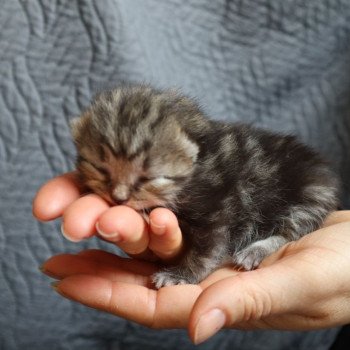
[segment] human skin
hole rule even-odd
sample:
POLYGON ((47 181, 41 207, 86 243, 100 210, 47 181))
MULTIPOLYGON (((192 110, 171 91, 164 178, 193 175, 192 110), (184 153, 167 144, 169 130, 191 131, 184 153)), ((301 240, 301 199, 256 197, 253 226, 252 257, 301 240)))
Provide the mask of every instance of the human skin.
POLYGON ((256 329, 306 330, 337 326, 350 322, 350 211, 339 211, 331 214, 320 229, 286 245, 263 261, 256 271, 238 271, 229 266, 217 270, 198 285, 181 285, 154 289, 150 277, 158 268, 157 259, 166 263, 175 259, 180 254, 183 247, 183 240, 175 215, 164 208, 155 209, 150 215, 149 226, 136 211, 124 206, 111 207, 95 194, 81 195, 75 173, 68 173, 51 180, 40 189, 33 203, 33 213, 39 220, 48 221, 62 216, 64 234, 68 239, 78 242, 96 235, 96 224, 99 232, 98 236, 118 246, 134 258, 124 258, 99 250, 89 250, 76 254, 61 254, 50 258, 42 266, 43 272, 59 281, 54 284, 55 290, 65 297, 88 306, 111 313, 153 328, 188 328, 191 339, 197 344, 206 340, 221 328, 256 329))

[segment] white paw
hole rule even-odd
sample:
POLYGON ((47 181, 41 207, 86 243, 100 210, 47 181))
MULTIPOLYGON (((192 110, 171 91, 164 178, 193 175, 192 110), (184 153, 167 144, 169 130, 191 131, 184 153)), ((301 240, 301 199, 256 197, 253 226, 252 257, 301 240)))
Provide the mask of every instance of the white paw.
POLYGON ((188 284, 188 283, 185 279, 181 278, 172 272, 170 271, 161 271, 152 275, 152 280, 154 284, 157 289, 168 286, 184 284, 188 284))
POLYGON ((279 236, 272 236, 262 240, 256 241, 237 253, 234 257, 234 263, 239 265, 247 270, 251 270, 257 268, 260 264, 264 258, 276 251, 287 242, 287 238, 277 235, 279 236))
POLYGON ((252 270, 258 267, 261 262, 268 254, 266 250, 261 247, 251 246, 250 246, 237 253, 234 259, 234 262, 245 269, 246 270, 252 270))

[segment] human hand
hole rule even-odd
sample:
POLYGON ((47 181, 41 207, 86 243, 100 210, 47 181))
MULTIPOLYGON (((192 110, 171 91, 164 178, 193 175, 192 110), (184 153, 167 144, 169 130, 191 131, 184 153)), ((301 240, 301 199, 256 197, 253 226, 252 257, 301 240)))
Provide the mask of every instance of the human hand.
POLYGON ((101 251, 84 251, 77 255, 59 255, 51 258, 43 266, 43 271, 50 276, 60 280, 54 287, 63 296, 97 309, 106 311, 153 328, 189 328, 190 336, 195 343, 202 342, 223 327, 250 329, 284 329, 305 330, 336 326, 350 321, 350 256, 348 252, 350 244, 350 211, 342 211, 331 214, 323 228, 283 247, 277 252, 265 259, 256 271, 238 272, 228 267, 218 270, 198 285, 184 285, 165 287, 157 291, 152 288, 149 277, 158 268, 154 264, 131 259, 126 259, 101 251))
MULTIPOLYGON (((296 242, 291 242, 264 260, 256 271, 238 272, 228 267, 218 270, 198 285, 184 285, 165 287, 157 291, 153 289, 149 276, 157 270, 157 265, 132 259, 124 259, 102 251, 86 251, 76 255, 58 255, 48 260, 43 266, 43 272, 61 281, 54 288, 64 296, 94 308, 100 309, 154 328, 189 328, 191 338, 197 343, 203 341, 223 327, 250 329, 254 328, 269 329, 286 329, 305 330, 336 326, 350 322, 350 254, 348 253, 350 244, 350 211, 340 211, 330 215, 323 228, 302 238, 296 242)), ((63 214, 72 220, 79 215, 86 215, 87 221, 89 213, 79 211, 79 205, 75 203, 80 195, 75 186, 75 195, 64 197, 51 191, 60 187, 56 181, 50 191, 45 186, 37 198, 57 199, 48 204, 50 215, 36 215, 47 220, 59 216, 68 209, 70 205, 77 205, 71 214, 63 214), (61 203, 68 203, 68 207, 61 203)), ((45 212, 38 201, 34 207, 34 212, 45 212)))
POLYGON ((148 260, 162 259, 164 261, 170 261, 178 256, 183 247, 182 236, 175 215, 169 210, 162 208, 158 208, 152 211, 149 217, 150 221, 149 226, 144 220, 139 213, 126 206, 119 206, 111 207, 100 197, 91 193, 86 195, 80 187, 76 172, 70 172, 54 178, 41 187, 36 196, 33 203, 33 213, 36 218, 43 221, 47 221, 62 217, 62 233, 67 239, 76 242, 89 238, 97 234, 101 238, 118 246, 129 255, 148 260))

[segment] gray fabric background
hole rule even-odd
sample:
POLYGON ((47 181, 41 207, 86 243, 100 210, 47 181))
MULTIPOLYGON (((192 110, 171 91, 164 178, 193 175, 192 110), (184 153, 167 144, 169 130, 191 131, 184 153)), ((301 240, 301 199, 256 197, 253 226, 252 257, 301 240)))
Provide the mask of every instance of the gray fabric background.
MULTIPOLYGON (((31 217, 31 203, 36 191, 44 181, 71 168, 75 156, 66 122, 87 105, 92 95, 102 89, 124 81, 148 82, 160 87, 177 86, 190 95, 198 97, 208 114, 216 118, 251 122, 263 127, 295 133, 330 158, 344 181, 343 201, 345 205, 350 206, 350 114, 350 2, 346 0, 189 0, 85 0, 0 0, 0 311, 0 350, 23 349, 188 349, 195 348, 188 340, 185 331, 153 331, 65 300, 50 290, 49 280, 38 271, 38 266, 51 255, 63 252, 73 252, 88 247, 102 247, 101 243, 94 240, 77 244, 66 242, 59 232, 59 222, 39 223, 31 217)), ((223 331, 198 349, 328 349, 338 329, 316 332, 251 332, 223 331)))

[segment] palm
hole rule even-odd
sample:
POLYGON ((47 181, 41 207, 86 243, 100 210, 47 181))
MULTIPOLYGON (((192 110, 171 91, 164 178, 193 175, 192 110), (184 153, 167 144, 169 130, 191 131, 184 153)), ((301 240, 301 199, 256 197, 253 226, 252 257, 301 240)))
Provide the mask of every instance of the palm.
POLYGON ((158 268, 156 264, 133 259, 124 258, 99 250, 87 250, 76 255, 66 254, 58 255, 51 258, 43 265, 44 272, 57 279, 63 280, 60 285, 60 289, 64 288, 64 282, 70 291, 63 294, 83 303, 87 303, 84 297, 90 300, 89 305, 98 309, 105 309, 109 307, 109 312, 114 312, 118 315, 138 322, 147 326, 159 328, 185 328, 188 323, 188 317, 195 301, 204 289, 221 279, 238 274, 232 268, 223 268, 213 273, 199 285, 182 285, 163 288, 159 291, 155 290, 151 282, 151 276, 158 268), (108 285, 108 290, 112 290, 117 299, 115 305, 107 305, 101 301, 100 294, 106 290, 105 285, 108 285), (140 310, 139 315, 135 315, 135 310, 140 310), (89 292, 85 297, 81 291, 89 292), (138 308, 135 302, 139 303, 138 308))
POLYGON ((326 311, 339 295, 339 284, 343 286, 344 294, 349 284, 344 284, 344 271, 350 271, 350 259, 347 258, 350 236, 346 230, 333 229, 342 225, 350 226, 346 222, 337 224, 311 234, 296 242, 291 243, 266 259, 256 271, 244 272, 235 270, 231 267, 222 268, 216 271, 198 285, 182 285, 163 288, 158 291, 153 288, 150 277, 157 269, 157 265, 149 262, 122 258, 99 250, 85 251, 77 255, 59 255, 48 260, 44 267, 52 276, 61 279, 59 290, 66 296, 95 308, 107 311, 150 327, 161 328, 184 328, 188 326, 193 308, 202 292, 206 292, 198 303, 209 303, 211 299, 215 299, 220 292, 224 299, 230 298, 236 309, 235 316, 239 315, 238 320, 232 320, 237 328, 307 329, 323 327, 328 318, 326 311), (246 305, 239 302, 243 294, 250 294, 250 304, 246 305), (229 296, 222 292, 226 290, 231 291, 229 296), (259 284, 255 281, 267 281, 259 284))

